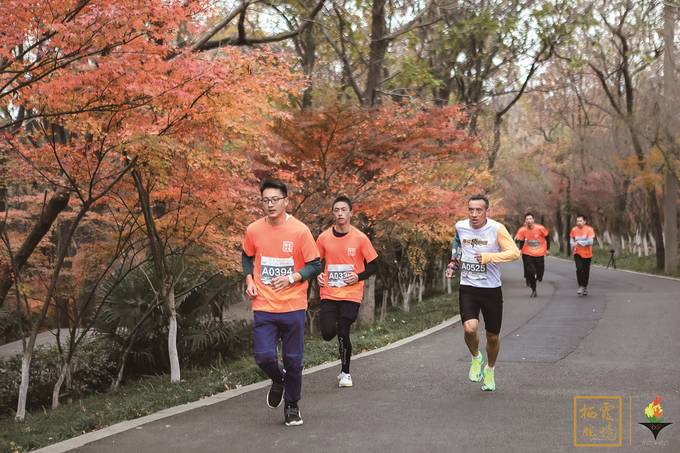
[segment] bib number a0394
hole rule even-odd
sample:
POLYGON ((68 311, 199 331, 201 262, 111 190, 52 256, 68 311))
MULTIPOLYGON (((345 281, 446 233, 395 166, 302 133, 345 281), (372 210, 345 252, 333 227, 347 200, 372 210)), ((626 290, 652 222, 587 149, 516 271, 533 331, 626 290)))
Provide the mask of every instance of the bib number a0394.
POLYGON ((282 276, 286 276, 294 272, 294 261, 292 257, 288 258, 279 258, 262 256, 261 261, 261 282, 266 285, 271 285, 273 279, 282 276))

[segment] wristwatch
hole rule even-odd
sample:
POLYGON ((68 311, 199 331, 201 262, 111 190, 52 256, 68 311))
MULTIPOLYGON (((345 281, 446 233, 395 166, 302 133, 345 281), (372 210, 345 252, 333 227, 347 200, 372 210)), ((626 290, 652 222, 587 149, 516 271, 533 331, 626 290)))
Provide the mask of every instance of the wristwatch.
POLYGON ((288 274, 288 280, 290 284, 294 284, 295 282, 294 276, 293 276, 294 274, 292 273, 290 274, 288 274))

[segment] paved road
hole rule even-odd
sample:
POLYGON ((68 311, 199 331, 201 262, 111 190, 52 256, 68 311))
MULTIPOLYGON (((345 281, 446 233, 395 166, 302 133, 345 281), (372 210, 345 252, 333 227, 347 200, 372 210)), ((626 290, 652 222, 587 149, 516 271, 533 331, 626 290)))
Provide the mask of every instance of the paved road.
MULTIPOLYGON (((621 449, 590 448, 585 451, 680 451, 680 365, 676 359, 680 338, 680 282, 593 267, 589 297, 577 298, 573 262, 551 258, 547 262, 547 273, 537 299, 530 299, 521 277, 521 264, 507 265, 504 271, 505 311, 496 392, 482 392, 478 384, 467 381, 468 356, 459 324, 395 349, 353 361, 354 389, 337 389, 334 368, 305 376, 301 408, 305 423, 303 427, 287 428, 282 425, 282 411, 266 409, 264 388, 215 404, 156 421, 84 446, 80 452, 326 452, 551 452, 574 451, 574 396, 621 396, 621 400, 579 400, 579 410, 585 402, 602 415, 605 401, 615 408, 611 415, 618 420, 618 405, 621 401, 621 426, 613 425, 621 435, 621 449), (643 408, 657 395, 662 395, 665 421, 676 422, 663 430, 656 442, 646 427, 637 424, 644 421, 643 408)), ((578 442, 586 442, 586 421, 578 416, 578 442)), ((595 432, 605 425, 601 418, 590 422, 595 432)))

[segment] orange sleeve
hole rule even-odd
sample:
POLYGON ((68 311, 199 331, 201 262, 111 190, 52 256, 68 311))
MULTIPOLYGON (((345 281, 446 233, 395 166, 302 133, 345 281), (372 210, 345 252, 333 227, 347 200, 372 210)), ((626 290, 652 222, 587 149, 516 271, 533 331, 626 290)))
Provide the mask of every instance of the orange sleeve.
POLYGON ((317 239, 316 244, 319 255, 322 260, 325 258, 325 251, 323 243, 324 243, 323 238, 323 234, 322 232, 317 239))
POLYGON ((364 259, 367 263, 372 261, 376 259, 378 255, 372 244, 367 236, 363 236, 361 251, 364 259))
POLYGON ((250 228, 249 227, 246 231, 243 242, 242 248, 246 255, 251 256, 251 257, 255 255, 255 247, 252 240, 252 236, 250 228))
POLYGON ((309 262, 319 257, 319 252, 311 232, 307 227, 302 234, 301 241, 301 252, 305 263, 309 262))
POLYGON ((521 252, 520 252, 505 226, 500 225, 497 235, 497 241, 502 252, 490 253, 481 253, 481 264, 496 263, 507 263, 516 260, 521 256, 521 252))

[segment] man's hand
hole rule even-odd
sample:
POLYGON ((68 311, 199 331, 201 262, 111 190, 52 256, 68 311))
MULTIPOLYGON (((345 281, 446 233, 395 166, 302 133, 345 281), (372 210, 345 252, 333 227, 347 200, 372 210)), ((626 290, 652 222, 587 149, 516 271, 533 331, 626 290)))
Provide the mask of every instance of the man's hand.
POLYGON ((317 277, 317 281, 320 287, 324 287, 326 283, 325 278, 325 273, 321 272, 317 277))
POLYGON ((275 277, 272 281, 271 285, 274 290, 278 292, 286 288, 291 285, 288 275, 284 275, 284 276, 275 277))
POLYGON ((358 282, 359 280, 358 276, 359 275, 354 272, 349 272, 347 276, 343 280, 346 285, 352 285, 358 282))
POLYGON ((479 252, 478 251, 475 255, 475 258, 481 265, 482 261, 482 254, 479 252))
POLYGON ((455 273, 458 268, 458 264, 457 260, 453 260, 448 263, 447 268, 445 272, 445 277, 450 279, 451 278, 455 276, 455 273))
POLYGON ((254 281, 253 277, 249 274, 246 278, 246 294, 250 299, 254 299, 257 295, 257 288, 254 281))

